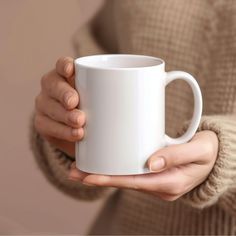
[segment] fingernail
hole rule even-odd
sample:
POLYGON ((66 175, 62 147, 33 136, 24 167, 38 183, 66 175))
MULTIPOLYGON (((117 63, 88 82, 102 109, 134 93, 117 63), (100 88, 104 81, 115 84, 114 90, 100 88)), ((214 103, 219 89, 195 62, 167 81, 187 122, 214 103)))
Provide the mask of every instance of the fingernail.
POLYGON ((150 164, 150 171, 158 171, 164 168, 165 166, 165 161, 163 157, 157 157, 157 159, 154 159, 150 164))

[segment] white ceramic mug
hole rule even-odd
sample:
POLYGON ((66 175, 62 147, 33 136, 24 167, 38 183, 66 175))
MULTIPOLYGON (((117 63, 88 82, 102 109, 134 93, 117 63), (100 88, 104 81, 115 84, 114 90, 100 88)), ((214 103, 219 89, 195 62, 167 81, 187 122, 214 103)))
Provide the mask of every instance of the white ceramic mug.
POLYGON ((200 121, 202 109, 202 98, 200 89, 196 81, 190 74, 180 71, 165 72, 165 62, 161 59, 149 56, 137 55, 117 54, 111 55, 98 55, 82 57, 75 60, 75 69, 76 75, 75 79, 76 87, 80 97, 80 109, 84 111, 86 115, 85 135, 83 140, 76 143, 76 164, 77 168, 85 172, 100 174, 115 175, 120 175, 141 174, 149 172, 146 163, 149 156, 162 147, 174 144, 184 143, 188 141, 192 138, 196 131, 200 121), (188 129, 181 137, 175 138, 171 138, 165 134, 165 86, 175 79, 181 79, 187 82, 191 86, 194 97, 194 110, 192 120, 188 129))

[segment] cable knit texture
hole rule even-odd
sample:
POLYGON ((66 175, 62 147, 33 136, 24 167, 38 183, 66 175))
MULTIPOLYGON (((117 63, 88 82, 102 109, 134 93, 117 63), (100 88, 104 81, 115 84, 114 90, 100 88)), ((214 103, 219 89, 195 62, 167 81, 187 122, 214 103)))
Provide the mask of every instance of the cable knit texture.
MULTIPOLYGON (((219 150, 216 162, 211 172, 205 181, 180 199, 173 202, 166 202, 147 194, 129 190, 118 190, 111 195, 96 221, 91 228, 90 234, 141 234, 210 235, 236 235, 236 0, 136 0, 132 1, 124 0, 110 0, 105 2, 102 9, 89 24, 85 26, 79 31, 73 41, 79 56, 102 53, 130 53, 151 55, 161 57, 166 61, 167 71, 174 70, 183 70, 192 74, 198 81, 202 90, 204 103, 204 111, 199 130, 211 130, 217 134, 219 141, 219 150)), ((66 177, 71 160, 51 146, 32 129, 31 143, 37 162, 49 180, 60 189, 74 197, 81 199, 96 199, 106 194, 107 189, 95 187, 87 187, 80 184, 67 181, 66 177)), ((166 130, 169 135, 176 136, 183 125, 183 121, 191 119, 193 103, 191 89, 183 82, 179 81, 169 84, 166 90, 166 130)))
MULTIPOLYGON (((217 202, 223 193, 231 190, 231 188, 235 187, 236 177, 235 168, 236 170, 236 160, 235 156, 236 150, 236 130, 231 128, 235 125, 235 116, 229 115, 222 116, 218 115, 212 116, 203 116, 199 127, 198 131, 206 130, 210 130, 216 133, 218 137, 220 145, 218 152, 218 157, 214 166, 214 167, 206 181, 184 196, 182 199, 183 200, 193 206, 201 208, 211 205, 217 202)), ((187 129, 187 125, 183 128, 183 132, 187 129)), ((228 210, 233 206, 228 206, 228 210)))

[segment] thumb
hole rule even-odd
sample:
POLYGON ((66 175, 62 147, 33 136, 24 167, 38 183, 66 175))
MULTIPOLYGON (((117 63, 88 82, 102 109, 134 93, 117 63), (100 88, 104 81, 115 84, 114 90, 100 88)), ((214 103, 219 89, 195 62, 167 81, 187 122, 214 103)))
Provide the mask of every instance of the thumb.
POLYGON ((159 172, 173 167, 176 166, 187 164, 198 161, 201 157, 201 153, 198 151, 202 148, 200 147, 199 146, 199 142, 198 142, 193 141, 188 143, 169 146, 161 149, 152 154, 148 160, 148 168, 153 172, 159 172))

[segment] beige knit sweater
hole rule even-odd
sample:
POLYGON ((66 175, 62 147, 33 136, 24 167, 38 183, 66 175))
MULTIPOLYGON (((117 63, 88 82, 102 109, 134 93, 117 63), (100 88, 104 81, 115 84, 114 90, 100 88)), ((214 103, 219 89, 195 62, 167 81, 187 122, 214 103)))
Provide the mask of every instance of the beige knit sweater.
MULTIPOLYGON (((67 175, 70 165, 73 160, 51 146, 36 133, 33 127, 31 141, 37 162, 49 181, 66 193, 78 199, 94 200, 103 196, 109 192, 110 196, 98 218, 92 227, 90 233, 103 234, 190 234, 201 235, 211 234, 220 235, 236 235, 236 77, 236 0, 109 0, 95 19, 79 31, 75 41, 75 45, 79 56, 100 53, 130 53, 151 55, 163 58, 166 62, 167 70, 183 70, 195 75, 202 89, 204 101, 204 115, 199 130, 212 130, 218 135, 220 146, 217 160, 213 169, 206 181, 181 198, 173 202, 166 202, 147 194, 129 190, 118 190, 111 192, 104 188, 84 186, 67 180, 67 175)), ((191 90, 183 82, 178 82, 168 85, 166 107, 167 115, 166 128, 169 134, 173 136, 182 129, 183 121, 189 119, 192 114, 191 90)))

